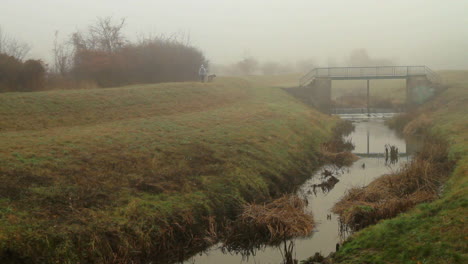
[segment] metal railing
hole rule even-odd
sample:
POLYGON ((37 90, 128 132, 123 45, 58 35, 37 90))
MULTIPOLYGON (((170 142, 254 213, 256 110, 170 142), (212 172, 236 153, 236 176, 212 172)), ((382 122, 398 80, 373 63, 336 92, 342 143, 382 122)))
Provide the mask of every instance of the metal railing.
POLYGON ((441 80, 439 76, 426 66, 376 66, 374 67, 341 67, 319 68, 315 68, 300 78, 299 82, 299 86, 305 86, 314 80, 315 78, 348 79, 364 79, 383 78, 381 79, 390 78, 406 78, 410 76, 426 76, 431 82, 440 83, 441 80))

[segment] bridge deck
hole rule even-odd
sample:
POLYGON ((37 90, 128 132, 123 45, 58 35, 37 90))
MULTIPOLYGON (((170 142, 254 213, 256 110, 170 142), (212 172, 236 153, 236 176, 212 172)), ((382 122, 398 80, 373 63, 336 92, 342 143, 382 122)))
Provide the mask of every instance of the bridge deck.
POLYGON ((381 79, 403 79, 414 76, 426 76, 431 82, 439 82, 439 77, 431 70, 425 66, 377 66, 373 67, 341 67, 315 68, 300 79, 300 86, 304 86, 311 82, 315 78, 327 78, 333 80, 358 80, 381 79))

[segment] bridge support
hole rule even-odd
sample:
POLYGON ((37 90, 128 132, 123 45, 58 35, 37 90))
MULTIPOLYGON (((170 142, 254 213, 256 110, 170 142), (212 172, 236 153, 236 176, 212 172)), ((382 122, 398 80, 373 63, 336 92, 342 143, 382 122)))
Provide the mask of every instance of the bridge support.
POLYGON ((284 89, 305 103, 314 107, 322 112, 330 114, 331 112, 331 90, 332 80, 329 78, 316 78, 306 86, 301 86, 292 88, 284 89))
POLYGON ((367 115, 370 116, 370 81, 368 78, 367 83, 367 115))
POLYGON ((331 112, 331 103, 332 105, 331 94, 332 80, 329 78, 317 78, 311 83, 310 83, 308 87, 310 91, 311 101, 312 105, 322 112, 330 114, 331 112))
POLYGON ((411 108, 425 102, 434 95, 435 91, 434 84, 428 80, 426 76, 412 76, 407 78, 406 79, 406 102, 407 108, 411 108))

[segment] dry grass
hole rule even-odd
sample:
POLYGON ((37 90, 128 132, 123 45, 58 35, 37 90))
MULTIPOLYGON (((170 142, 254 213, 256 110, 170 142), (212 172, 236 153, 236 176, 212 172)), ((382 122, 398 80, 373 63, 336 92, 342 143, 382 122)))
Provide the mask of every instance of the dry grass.
POLYGON ((63 90, 90 89, 95 89, 100 87, 93 81, 89 80, 77 80, 70 78, 72 77, 67 77, 61 76, 57 74, 50 74, 47 76, 45 88, 44 90, 63 90))
POLYGON ((294 195, 287 195, 266 204, 257 204, 253 203, 244 205, 243 210, 238 219, 227 228, 226 236, 224 240, 224 247, 231 251, 247 251, 265 244, 278 245, 293 237, 302 237, 311 234, 314 224, 312 215, 305 211, 306 205, 306 201, 294 195))
POLYGON ((433 120, 430 118, 425 114, 421 114, 416 118, 407 123, 403 130, 403 133, 408 136, 413 135, 422 135, 428 131, 432 126, 433 120))
POLYGON ((211 84, 189 83, 175 83, 103 89, 40 92, 36 93, 5 93, 0 95, 0 256, 0 262, 23 260, 32 263, 54 263, 58 262, 81 263, 142 263, 149 259, 180 258, 188 250, 209 244, 203 238, 212 225, 212 219, 219 223, 225 218, 234 219, 240 204, 270 198, 284 192, 287 188, 304 180, 319 163, 319 145, 330 138, 330 131, 336 120, 304 106, 278 88, 253 84, 243 79, 219 78, 211 84))
POLYGON ((447 144, 439 140, 434 140, 427 142, 425 146, 417 156, 413 158, 411 162, 402 167, 399 172, 393 174, 385 175, 375 180, 367 186, 350 189, 345 195, 333 208, 333 212, 340 215, 340 221, 353 230, 358 230, 375 223, 382 219, 392 218, 402 212, 404 212, 420 203, 430 201, 438 197, 439 192, 439 188, 447 178, 451 168, 452 163, 447 159, 448 151, 447 144))

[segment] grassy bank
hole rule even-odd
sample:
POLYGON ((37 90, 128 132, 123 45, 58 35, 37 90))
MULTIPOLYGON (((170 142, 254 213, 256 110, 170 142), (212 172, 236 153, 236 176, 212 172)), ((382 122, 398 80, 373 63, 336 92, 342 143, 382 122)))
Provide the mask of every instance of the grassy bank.
MULTIPOLYGON (((278 195, 302 180, 318 162, 319 144, 330 138, 330 131, 336 120, 310 109, 291 97, 279 88, 274 88, 270 79, 261 77, 255 79, 219 78, 214 84, 176 83, 152 85, 139 85, 119 88, 28 93, 5 93, 0 95, 0 262, 53 263, 114 263, 135 262, 177 255, 191 247, 203 246, 210 242, 205 238, 215 222, 234 216, 239 205, 245 201, 255 201, 278 195)), ((274 82, 287 83, 293 80, 277 77, 274 82)))
POLYGON ((421 132, 427 132, 434 136, 447 140, 449 144, 449 158, 456 163, 455 168, 441 192, 441 198, 429 203, 423 203, 410 211, 390 220, 386 220, 363 230, 354 235, 338 252, 333 263, 467 263, 468 255, 466 236, 468 229, 466 224, 468 215, 468 114, 467 108, 468 100, 468 72, 464 71, 441 72, 443 78, 449 83, 449 88, 436 98, 422 106, 410 116, 406 118, 395 119, 394 126, 399 128, 407 134, 421 134, 421 132))

